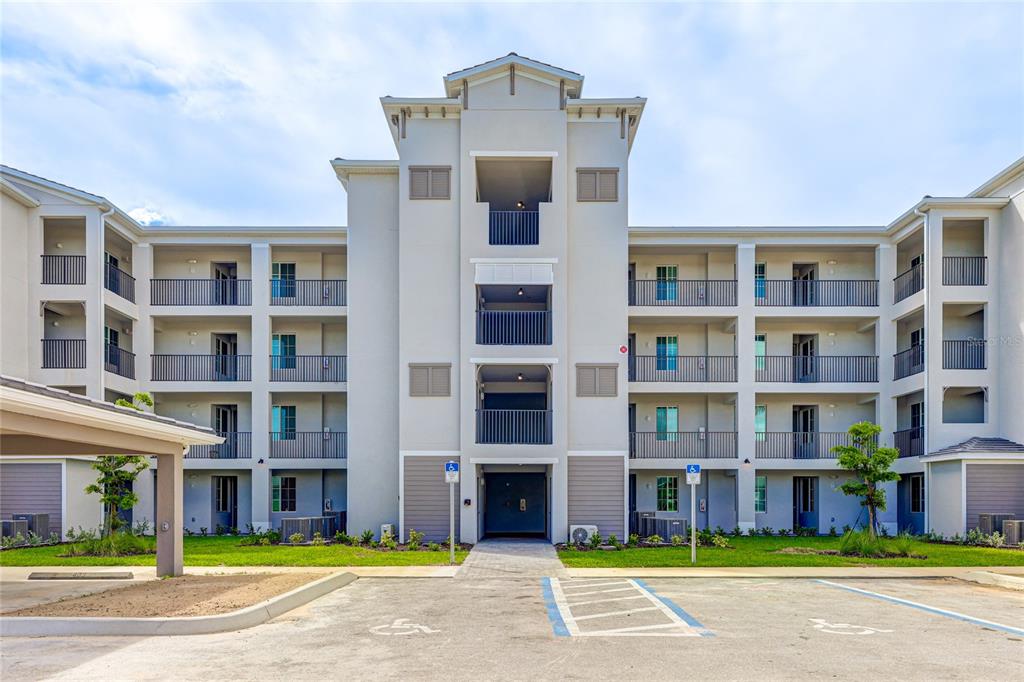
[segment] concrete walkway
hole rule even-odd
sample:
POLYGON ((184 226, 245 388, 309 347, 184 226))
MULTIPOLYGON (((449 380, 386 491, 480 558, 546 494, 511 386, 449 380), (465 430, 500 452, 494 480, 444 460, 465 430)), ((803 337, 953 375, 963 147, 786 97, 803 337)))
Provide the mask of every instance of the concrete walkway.
POLYGON ((559 559, 553 545, 545 540, 515 539, 487 539, 476 544, 454 577, 476 579, 563 577, 567 575, 566 570, 559 559))
POLYGON ((698 567, 566 568, 567 576, 577 578, 592 578, 603 577, 626 578, 820 578, 963 578, 969 574, 983 571, 998 574, 1013 576, 1024 576, 1024 566, 996 567, 965 566, 961 567, 890 567, 874 566, 828 567, 698 567))

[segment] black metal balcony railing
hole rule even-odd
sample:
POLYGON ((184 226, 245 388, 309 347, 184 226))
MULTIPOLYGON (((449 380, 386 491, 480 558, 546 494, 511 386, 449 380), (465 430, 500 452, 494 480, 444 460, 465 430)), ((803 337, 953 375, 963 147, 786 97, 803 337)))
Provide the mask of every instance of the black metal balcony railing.
POLYGON ((737 358, 733 356, 629 356, 629 380, 641 382, 737 382, 737 358))
POLYGON ((628 302, 630 306, 658 306, 675 307, 718 306, 737 306, 737 284, 735 280, 628 280, 628 302))
POLYGON ((342 355, 277 355, 270 357, 270 381, 275 382, 345 382, 347 373, 347 357, 342 355))
POLYGON ((501 211, 491 210, 489 214, 489 245, 539 245, 539 211, 516 210, 512 211, 501 211))
POLYGON ((135 280, 132 276, 110 263, 105 263, 105 269, 104 286, 108 290, 131 302, 135 303, 135 280))
POLYGON ((108 343, 109 344, 105 344, 104 363, 105 371, 130 379, 135 379, 135 354, 108 343))
POLYGON ((69 369, 80 369, 86 367, 86 339, 42 339, 42 368, 69 369))
POLYGON ((737 457, 737 434, 733 432, 703 432, 630 432, 629 457, 635 459, 729 459, 737 457))
POLYGON ((852 444, 848 432, 760 432, 755 434, 755 450, 757 458, 766 459, 835 459, 836 455, 830 451, 835 446, 852 444))
POLYGON ((755 280, 755 305, 773 307, 783 306, 804 307, 844 306, 878 306, 878 280, 755 280))
POLYGON ((943 340, 943 369, 986 369, 986 343, 984 339, 969 339, 965 340, 943 340))
POLYGON ((251 432, 218 432, 218 435, 224 438, 224 442, 214 445, 195 445, 191 446, 185 458, 204 459, 251 459, 251 432))
POLYGON ((86 283, 86 255, 42 255, 42 284, 68 284, 81 285, 86 283))
POLYGON ((877 364, 877 356, 758 356, 755 360, 755 380, 759 382, 783 382, 806 383, 842 382, 874 382, 878 381, 877 364))
POLYGON ((925 275, 924 264, 918 264, 894 278, 893 282, 894 286, 894 304, 899 302, 919 291, 924 288, 925 275))
POLYGON ((552 410, 503 409, 477 409, 477 419, 476 442, 480 444, 514 444, 535 445, 552 443, 552 410))
POLYGON ((173 354, 154 354, 152 358, 152 381, 251 381, 251 355, 195 355, 173 354))
POLYGON ((151 304, 155 306, 169 305, 192 306, 251 306, 251 280, 229 279, 152 279, 151 284, 151 304))
POLYGON ((342 432, 325 431, 305 432, 289 432, 270 432, 269 452, 272 459, 346 459, 346 434, 342 432))
POLYGON ((270 284, 270 305, 275 306, 347 306, 347 280, 293 280, 271 279, 270 284))
POLYGON ((924 361, 924 345, 919 344, 894 355, 894 380, 904 378, 924 371, 925 366, 924 361))
POLYGON ((901 458, 905 457, 920 456, 924 454, 924 427, 915 427, 894 432, 894 446, 899 450, 901 458))
POLYGON ((483 345, 548 345, 552 344, 551 331, 551 311, 515 310, 498 310, 494 311, 480 310, 477 314, 477 328, 476 343, 483 345))
POLYGON ((947 285, 978 286, 986 285, 987 258, 983 256, 943 256, 942 284, 947 285))

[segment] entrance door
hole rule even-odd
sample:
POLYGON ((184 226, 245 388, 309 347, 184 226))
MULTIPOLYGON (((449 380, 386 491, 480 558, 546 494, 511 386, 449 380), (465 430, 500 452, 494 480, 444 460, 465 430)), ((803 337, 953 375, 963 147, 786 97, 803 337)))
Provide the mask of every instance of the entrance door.
POLYGON ((817 505, 818 487, 818 477, 794 477, 794 528, 813 528, 817 530, 819 526, 817 505))
POLYGON ((924 447, 924 402, 919 402, 910 404, 911 420, 911 427, 912 431, 910 435, 911 441, 910 447, 912 455, 919 455, 923 453, 924 447))
POLYGON ((816 334, 795 334, 793 344, 794 382, 813 382, 817 380, 818 363, 816 355, 817 342, 818 338, 816 334))
POLYGON ((238 301, 237 274, 237 263, 222 262, 220 263, 212 263, 213 285, 213 296, 215 305, 236 305, 238 301))
POLYGON ((793 286, 794 288, 793 305, 798 306, 812 306, 816 304, 816 264, 794 264, 793 269, 793 286))
POLYGON ((629 263, 628 268, 628 305, 632 306, 637 305, 637 289, 638 285, 636 281, 636 263, 629 263))
POLYGON ((485 535, 546 535, 546 474, 542 472, 516 473, 493 472, 486 474, 485 497, 485 535))
POLYGON ((226 439, 222 444, 215 446, 211 449, 211 458, 219 458, 236 459, 238 455, 237 449, 238 445, 237 441, 238 417, 237 405, 216 404, 211 407, 213 411, 212 420, 214 430, 226 439))
POLYGON ((214 362, 214 379, 220 381, 230 381, 237 380, 237 334, 230 333, 217 333, 212 335, 214 362))
POLYGON ((794 450, 793 455, 794 459, 803 459, 816 458, 817 454, 817 405, 794 405, 792 415, 794 438, 794 450))
POLYGON ((237 527, 237 476, 212 476, 212 522, 215 530, 218 526, 223 530, 229 530, 237 527))
POLYGON ((636 381, 637 379, 636 341, 636 333, 630 333, 628 337, 628 377, 629 381, 636 381))
POLYGON ((629 443, 629 452, 631 456, 635 456, 636 426, 636 404, 631 402, 628 406, 628 421, 629 443))
POLYGON ((911 355, 912 366, 911 373, 923 372, 925 335, 923 327, 910 332, 910 339, 911 349, 915 351, 911 355))
POLYGON ((119 351, 119 331, 108 327, 104 327, 105 345, 105 358, 108 370, 121 375, 121 355, 119 351))

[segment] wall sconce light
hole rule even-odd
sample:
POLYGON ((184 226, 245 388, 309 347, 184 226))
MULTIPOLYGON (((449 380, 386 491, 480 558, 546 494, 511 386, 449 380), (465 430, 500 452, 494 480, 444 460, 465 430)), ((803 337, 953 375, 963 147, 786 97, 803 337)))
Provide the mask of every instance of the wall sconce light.
POLYGON ((63 249, 63 243, 59 242, 58 241, 55 245, 56 248, 59 249, 63 249))
POLYGON ((516 295, 519 296, 523 296, 524 294, 524 289, 521 287, 517 289, 516 295))
POLYGON ((516 202, 516 205, 517 209, 521 210, 525 209, 525 202, 521 200, 520 200, 516 202))
POLYGON ((53 321, 52 324, 53 327, 59 327, 60 325, 59 321, 53 321))
POLYGON ((194 336, 192 337, 198 336, 198 331, 192 330, 188 332, 189 334, 189 336, 194 336))
POLYGON ((830 337, 834 337, 836 336, 836 332, 832 331, 831 331, 826 334, 830 337))
POLYGON ((197 264, 197 259, 193 259, 195 258, 191 259, 188 259, 187 262, 189 264, 197 264))
POLYGON ((837 263, 838 262, 834 259, 830 259, 826 261, 828 265, 836 265, 837 263))
POLYGON ((521 372, 516 374, 516 380, 521 382, 522 381, 524 380, 524 376, 521 372))

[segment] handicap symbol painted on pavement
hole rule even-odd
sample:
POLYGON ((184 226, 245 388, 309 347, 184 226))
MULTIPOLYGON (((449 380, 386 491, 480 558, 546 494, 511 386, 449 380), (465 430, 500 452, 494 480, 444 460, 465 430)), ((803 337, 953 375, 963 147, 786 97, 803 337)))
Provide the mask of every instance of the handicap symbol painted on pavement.
POLYGON ((814 628, 822 632, 831 634, 848 635, 872 635, 878 633, 890 633, 894 630, 883 629, 851 624, 841 623, 830 623, 822 619, 811 618, 810 622, 815 623, 814 628))
POLYGON ((381 625, 370 628, 370 632, 376 635, 382 635, 386 636, 395 635, 408 635, 420 633, 425 634, 431 634, 440 632, 439 630, 433 629, 428 626, 412 623, 406 618, 395 619, 394 623, 381 625))

